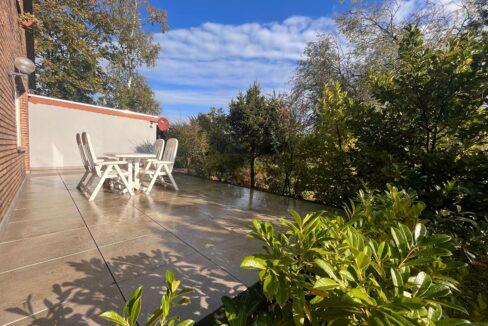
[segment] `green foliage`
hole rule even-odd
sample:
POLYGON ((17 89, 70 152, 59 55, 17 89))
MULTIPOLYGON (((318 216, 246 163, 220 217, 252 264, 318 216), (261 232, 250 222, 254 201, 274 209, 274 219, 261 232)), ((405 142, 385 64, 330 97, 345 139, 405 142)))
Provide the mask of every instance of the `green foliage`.
MULTIPOLYGON (((190 300, 183 296, 194 291, 192 289, 186 288, 178 291, 181 281, 174 279, 174 274, 170 271, 166 271, 166 292, 162 297, 161 304, 148 318, 146 322, 147 326, 163 325, 174 326, 172 325, 185 326, 190 326, 195 323, 190 319, 178 322, 180 318, 177 316, 170 316, 170 309, 177 306, 189 304, 190 300), (174 301, 180 297, 179 301, 174 301)), ((142 295, 143 289, 142 286, 134 291, 131 297, 124 305, 120 314, 112 310, 104 312, 99 316, 118 325, 125 326, 133 326, 137 325, 138 320, 142 305, 142 295)))
POLYGON ((282 195, 294 196, 297 194, 299 186, 305 172, 305 168, 301 157, 302 127, 300 120, 301 113, 291 109, 289 105, 289 100, 284 94, 274 94, 267 99, 267 104, 276 116, 275 124, 272 126, 273 130, 274 151, 271 155, 267 155, 260 159, 261 164, 258 168, 259 175, 256 184, 258 188, 264 189, 278 193, 282 195))
POLYGON ((304 48, 303 58, 299 61, 293 80, 292 99, 295 105, 305 106, 308 113, 313 113, 320 108, 320 103, 316 100, 322 97, 324 90, 324 85, 331 86, 337 81, 345 85, 353 78, 341 67, 343 63, 341 59, 339 43, 333 36, 327 34, 320 36, 316 42, 311 42, 304 48))
POLYGON ((132 110, 144 113, 159 115, 160 111, 160 104, 155 100, 154 95, 143 76, 138 73, 137 69, 144 66, 154 67, 160 51, 160 45, 154 41, 153 34, 143 30, 143 24, 159 26, 162 33, 168 29, 167 24, 167 15, 165 11, 155 7, 147 0, 110 0, 104 2, 103 10, 110 16, 109 31, 113 38, 108 47, 108 57, 109 63, 107 71, 108 77, 108 87, 109 91, 105 93, 101 101, 113 107, 132 110))
POLYGON ((76 101, 92 103, 95 93, 103 93, 107 77, 101 65, 101 61, 105 56, 105 44, 111 40, 107 29, 110 19, 101 9, 98 2, 89 0, 40 0, 33 3, 33 8, 37 18, 42 22, 42 26, 34 31, 35 38, 36 68, 36 91, 43 95, 76 101))
POLYGON ((222 302, 223 302, 226 321, 225 323, 218 320, 216 324, 226 326, 244 326, 248 325, 248 321, 252 316, 252 315, 257 309, 261 302, 250 295, 246 293, 246 295, 239 297, 234 300, 226 296, 222 297, 222 302))
MULTIPOLYGON (((364 114, 369 116, 358 134, 358 174, 365 177, 375 187, 379 187, 385 182, 391 182, 388 176, 396 173, 386 173, 382 178, 372 171, 380 169, 386 171, 390 170, 386 160, 368 164, 373 156, 388 154, 390 167, 400 167, 403 177, 399 183, 404 187, 410 187, 418 191, 424 200, 428 200, 429 207, 437 208, 434 202, 429 199, 429 192, 436 191, 436 187, 454 179, 462 186, 464 182, 468 183, 473 174, 478 176, 477 184, 481 191, 486 191, 486 165, 473 163, 486 160, 486 147, 488 123, 488 116, 484 105, 486 101, 486 88, 488 84, 488 51, 487 42, 481 42, 470 33, 451 40, 444 50, 431 50, 424 43, 418 28, 413 25, 405 29, 405 33, 399 44, 399 62, 395 68, 385 73, 371 73, 371 84, 378 107, 373 110, 366 110, 364 114)), ((478 197, 481 193, 471 193, 468 200, 483 202, 470 196, 478 197)), ((473 207, 479 212, 487 211, 485 206, 473 207)))
POLYGON ((188 169, 189 173, 214 179, 221 181, 237 183, 239 170, 244 163, 242 155, 239 151, 238 145, 233 142, 229 135, 229 127, 228 118, 222 109, 218 109, 212 108, 208 114, 199 114, 195 117, 191 117, 188 123, 181 123, 173 124, 169 131, 168 135, 179 139, 179 154, 176 159, 176 166, 188 169))
POLYGON ((205 173, 204 165, 205 155, 208 150, 207 130, 204 130, 199 123, 198 118, 191 117, 189 123, 176 123, 172 125, 168 132, 168 137, 179 139, 179 152, 176 158, 176 167, 183 168, 191 169, 191 174, 204 175, 205 173))
MULTIPOLYGON (((227 123, 212 123, 212 133, 218 141, 208 141, 208 152, 202 158, 206 176, 239 184, 246 184, 246 168, 255 170, 250 176, 256 175, 255 183, 259 188, 300 198, 316 200, 330 205, 339 206, 365 185, 370 188, 383 190, 389 182, 414 191, 428 204, 428 210, 423 212, 425 218, 431 218, 438 210, 453 209, 452 200, 440 191, 444 184, 455 181, 462 193, 457 204, 475 215, 485 215, 488 210, 488 170, 486 91, 488 83, 487 64, 488 42, 479 35, 467 33, 456 35, 438 49, 432 46, 414 25, 403 30, 395 28, 395 63, 378 70, 370 70, 367 78, 368 98, 361 97, 352 86, 328 79, 319 98, 315 98, 316 105, 300 109, 294 94, 291 100, 275 96, 267 98, 261 95, 257 86, 252 86, 246 95, 241 94, 232 103, 227 123), (249 162, 249 167, 244 167, 238 157, 249 162), (307 118, 303 115, 312 108, 313 112, 307 118)), ((305 96, 318 96, 315 86, 305 96)), ((308 97, 300 103, 309 103, 312 99, 308 97)))
POLYGON ((55 0, 34 1, 34 11, 41 24, 35 31, 35 51, 38 62, 36 72, 37 92, 44 95, 81 102, 93 103, 96 99, 100 103, 118 108, 159 115, 160 107, 146 81, 136 70, 142 66, 154 66, 159 53, 159 44, 155 43, 152 34, 142 30, 142 23, 159 25, 164 32, 166 28, 166 12, 153 6, 146 0, 129 1, 55 0))
POLYGON ((342 203, 356 190, 358 181, 354 165, 351 160, 351 155, 356 146, 356 138, 351 127, 351 112, 354 108, 354 103, 346 91, 342 91, 340 84, 336 83, 333 87, 324 87, 322 96, 319 101, 320 106, 316 113, 315 130, 305 136, 301 155, 306 163, 306 172, 302 187, 314 193, 314 199, 324 202, 333 203, 342 203))
POLYGON ((387 190, 383 194, 373 191, 359 191, 355 201, 351 200, 349 206, 345 208, 346 213, 349 223, 364 230, 369 235, 383 237, 383 232, 388 232, 390 226, 398 222, 402 223, 412 228, 419 223, 422 222, 421 215, 425 208, 425 204, 417 200, 416 193, 409 193, 404 190, 399 190, 388 183, 387 190))
MULTIPOLYGON (((479 258, 488 257, 488 217, 474 214, 471 212, 462 211, 462 206, 457 204, 454 208, 449 209, 447 205, 445 209, 441 209, 431 220, 430 228, 438 232, 449 234, 453 237, 458 249, 458 256, 463 258, 468 262, 472 264, 476 262, 479 258)), ((452 182, 445 187, 452 186, 452 182)))
MULTIPOLYGON (((448 272, 459 267, 456 263, 447 259, 451 254, 452 245, 449 236, 440 234, 430 235, 424 225, 419 223, 412 228, 400 223, 393 224, 382 240, 365 235, 360 228, 355 228, 341 217, 328 218, 319 213, 311 213, 302 218, 295 212, 291 212, 293 221, 282 219, 281 225, 284 230, 277 232, 269 222, 253 221, 251 237, 264 241, 266 253, 245 258, 241 264, 243 268, 258 269, 264 292, 270 303, 269 309, 285 319, 293 320, 296 325, 316 325, 326 323, 386 325, 431 325, 445 318, 455 311, 468 312, 456 302, 454 293, 458 293, 458 283, 448 276, 448 272)), ((412 204, 411 209, 415 211, 416 207, 412 204)), ((380 226, 369 224, 371 228, 380 226)))
POLYGON ((272 153, 274 149, 274 127, 277 118, 272 106, 267 105, 266 97, 261 94, 261 90, 259 84, 255 83, 247 90, 246 94, 240 93, 236 99, 232 100, 229 106, 229 114, 228 119, 230 127, 230 135, 235 143, 239 144, 239 150, 249 163, 250 169, 250 185, 252 189, 255 184, 255 159, 263 155, 272 153))
MULTIPOLYGON (((395 29, 395 60, 381 63, 381 69, 370 69, 366 79, 367 89, 363 92, 350 91, 352 87, 329 80, 315 106, 300 110, 296 97, 291 102, 273 98, 266 99, 279 118, 264 142, 274 150, 260 157, 257 164, 257 187, 339 206, 361 188, 378 189, 360 191, 359 196, 346 210, 346 218, 328 219, 320 215, 295 216, 295 222, 282 221, 285 231, 276 231, 269 223, 254 224, 254 236, 265 242, 268 253, 247 258, 242 267, 259 269, 264 293, 269 301, 268 307, 250 312, 245 304, 227 305, 230 320, 278 325, 335 323, 350 324, 464 324, 465 317, 475 321, 487 320, 486 304, 488 237, 488 164, 487 137, 488 41, 486 35, 461 33, 437 47, 428 42, 416 26, 408 26, 403 30, 395 29), (425 234, 426 242, 416 241, 425 234), (397 184, 401 191, 389 184, 397 184)), ((234 125, 222 123, 208 127, 220 142, 210 143, 203 165, 216 161, 226 181, 239 180, 243 166, 221 163, 236 148, 228 147, 234 125)), ((247 103, 241 93, 240 104, 247 103)), ((218 174, 214 171, 207 170, 209 176, 218 174)), ((315 92, 315 87, 304 94, 315 92)))
POLYGON ((131 87, 127 86, 128 75, 124 72, 115 72, 113 68, 109 72, 110 83, 107 87, 111 90, 97 101, 104 105, 120 109, 155 115, 160 115, 161 111, 160 103, 154 98, 154 94, 144 78, 144 77, 134 72, 131 77, 131 87))
POLYGON ((205 157, 203 164, 206 176, 213 177, 220 181, 232 182, 236 183, 240 170, 244 163, 244 159, 239 150, 239 144, 235 143, 230 136, 230 128, 228 116, 222 109, 218 109, 212 108, 208 114, 201 114, 197 117, 200 127, 207 131, 208 150, 205 157))

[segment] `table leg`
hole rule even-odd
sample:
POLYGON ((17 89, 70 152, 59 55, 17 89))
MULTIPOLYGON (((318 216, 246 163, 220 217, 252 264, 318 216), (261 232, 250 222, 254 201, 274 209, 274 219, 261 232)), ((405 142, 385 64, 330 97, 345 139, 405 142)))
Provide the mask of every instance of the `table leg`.
POLYGON ((139 169, 139 161, 135 161, 134 159, 134 188, 138 190, 140 189, 139 169))
POLYGON ((128 183, 129 187, 134 188, 133 185, 133 162, 129 161, 128 162, 128 183))

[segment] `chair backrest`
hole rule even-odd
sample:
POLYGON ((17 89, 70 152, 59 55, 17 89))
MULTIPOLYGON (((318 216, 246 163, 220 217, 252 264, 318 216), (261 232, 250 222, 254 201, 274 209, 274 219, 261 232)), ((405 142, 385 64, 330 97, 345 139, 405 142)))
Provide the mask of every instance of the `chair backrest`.
POLYGON ((100 169, 98 169, 95 162, 96 162, 97 158, 95 154, 91 143, 90 137, 86 132, 82 132, 82 143, 85 149, 86 156, 88 160, 91 171, 95 173, 100 177, 101 175, 100 169))
POLYGON ((172 138, 168 140, 167 140, 166 144, 162 158, 162 161, 168 161, 172 162, 172 164, 168 164, 168 169, 169 167, 170 172, 172 172, 175 159, 178 147, 178 141, 176 138, 172 138))
POLYGON ((154 148, 154 154, 156 155, 156 159, 159 160, 161 160, 163 155, 164 150, 165 140, 163 139, 158 139, 155 141, 154 148))
POLYGON ((77 144, 80 154, 81 159, 84 167, 87 171, 90 170, 89 162, 88 161, 86 157, 84 147, 82 143, 81 135, 78 133, 76 133, 76 140, 77 144))

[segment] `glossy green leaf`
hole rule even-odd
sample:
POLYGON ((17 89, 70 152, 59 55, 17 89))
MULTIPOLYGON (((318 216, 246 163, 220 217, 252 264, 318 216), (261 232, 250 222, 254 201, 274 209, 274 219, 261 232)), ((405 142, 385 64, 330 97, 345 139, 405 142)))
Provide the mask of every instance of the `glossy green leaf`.
POLYGON ((281 308, 283 308, 288 300, 289 296, 289 290, 284 281, 282 277, 278 277, 278 285, 275 293, 275 297, 278 304, 281 308))
POLYGON ((313 288, 316 289, 323 291, 326 291, 338 288, 340 287, 340 284, 336 281, 332 279, 328 278, 319 278, 314 284, 313 288))
POLYGON ((404 283, 401 273, 399 272, 395 269, 391 268, 390 271, 390 272, 392 279, 393 284, 395 288, 395 293, 398 297, 398 295, 402 295, 403 291, 404 283))
POLYGON ((414 281, 414 285, 415 287, 413 292, 413 296, 415 297, 424 295, 429 289, 432 283, 432 280, 430 276, 424 272, 420 272, 415 278, 414 281))
POLYGON ((365 270, 369 265, 371 261, 371 259, 369 255, 363 251, 362 251, 355 257, 356 264, 360 270, 365 270))
POLYGON ((417 224, 416 225, 414 231, 414 239, 416 243, 418 243, 423 239, 424 239, 427 234, 427 230, 425 226, 423 224, 419 223, 417 224))
POLYGON ((172 271, 168 270, 166 272, 166 279, 169 284, 173 283, 174 281, 174 273, 172 271))
POLYGON ((129 311, 129 320, 131 325, 135 325, 139 317, 139 315, 141 310, 142 302, 141 304, 141 299, 139 296, 133 303, 129 311))
POLYGON ((99 316, 104 319, 115 323, 122 326, 135 326, 135 324, 130 324, 121 316, 116 312, 112 310, 101 313, 99 316))
POLYGON ((241 263, 241 268, 248 269, 266 269, 267 267, 267 263, 265 259, 259 257, 253 256, 247 256, 241 263))
POLYGON ((467 325, 474 326, 485 326, 488 324, 484 323, 473 323, 468 320, 452 318, 446 318, 448 319, 443 319, 439 321, 438 321, 437 325, 440 326, 463 326, 467 325))
POLYGON ((330 277, 336 280, 338 280, 338 277, 336 276, 332 267, 329 263, 321 259, 315 259, 314 261, 317 267, 327 274, 330 277))
POLYGON ((391 228, 391 233, 395 244, 400 254, 400 255, 404 256, 406 254, 407 250, 407 242, 405 237, 399 229, 395 228, 391 228))
POLYGON ((449 242, 450 240, 451 242, 451 236, 443 234, 435 234, 423 239, 420 243, 420 244, 425 245, 437 245, 449 242))
POLYGON ((440 298, 447 296, 451 294, 451 290, 447 286, 440 284, 433 284, 433 285, 429 287, 429 289, 425 292, 423 296, 427 298, 435 299, 440 298))
POLYGON ((164 315, 164 311, 163 308, 160 307, 154 311, 148 318, 146 325, 149 326, 156 325, 163 316, 164 315))

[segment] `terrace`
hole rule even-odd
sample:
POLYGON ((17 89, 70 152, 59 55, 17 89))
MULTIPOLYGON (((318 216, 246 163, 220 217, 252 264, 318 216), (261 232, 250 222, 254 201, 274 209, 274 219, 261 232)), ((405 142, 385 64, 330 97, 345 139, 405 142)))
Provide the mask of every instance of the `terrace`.
POLYGON ((256 272, 243 270, 238 266, 245 256, 260 250, 260 243, 245 237, 251 218, 275 222, 291 208, 300 212, 325 209, 324 206, 239 187, 179 174, 175 175, 180 192, 158 186, 150 194, 138 193, 133 197, 101 191, 95 201, 89 202, 76 188, 82 171, 33 173, 27 176, 11 215, 0 240, 0 325, 48 325, 63 324, 70 325, 109 324, 97 316, 100 312, 109 309, 119 309, 135 288, 143 284, 143 318, 158 305, 164 282, 163 271, 171 269, 184 285, 197 290, 192 296, 192 304, 175 310, 175 314, 198 320, 220 307, 222 295, 234 296, 259 280, 256 272))

